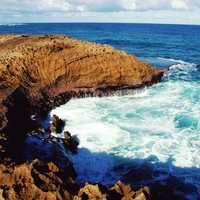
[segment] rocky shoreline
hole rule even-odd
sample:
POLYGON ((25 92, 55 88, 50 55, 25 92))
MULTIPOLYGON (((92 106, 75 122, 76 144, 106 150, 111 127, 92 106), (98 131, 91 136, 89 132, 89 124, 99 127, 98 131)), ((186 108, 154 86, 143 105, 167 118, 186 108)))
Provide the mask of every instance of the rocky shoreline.
MULTIPOLYGON (((87 184, 82 188, 75 182, 76 174, 73 168, 73 164, 65 157, 65 159, 61 159, 59 143, 53 143, 48 147, 54 149, 50 155, 41 155, 45 152, 35 152, 29 153, 30 158, 25 159, 24 154, 24 144, 27 138, 27 134, 38 129, 38 123, 30 116, 37 115, 41 117, 45 117, 51 109, 56 107, 65 103, 74 97, 78 98, 88 96, 102 96, 113 95, 114 93, 123 94, 149 86, 160 81, 164 72, 140 61, 136 58, 106 45, 98 45, 94 43, 76 40, 62 35, 40 35, 36 36, 22 35, 0 35, 0 142, 0 199, 80 199, 151 199, 149 188, 144 188, 136 192, 131 189, 131 187, 118 182, 115 186, 110 188, 105 186, 87 184)), ((71 148, 72 138, 70 142, 65 140, 67 148, 71 148)), ((55 127, 50 127, 51 131, 55 131, 55 127)))

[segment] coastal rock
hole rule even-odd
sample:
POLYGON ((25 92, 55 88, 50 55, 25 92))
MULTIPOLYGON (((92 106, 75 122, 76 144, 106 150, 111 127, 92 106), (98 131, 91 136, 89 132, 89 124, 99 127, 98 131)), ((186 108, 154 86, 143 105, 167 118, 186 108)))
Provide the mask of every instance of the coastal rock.
MULTIPOLYGON (((118 91, 123 91, 139 89, 159 82, 163 74, 162 71, 140 61, 136 58, 121 51, 116 50, 109 46, 105 45, 98 45, 94 43, 76 40, 62 35, 40 35, 36 36, 22 35, 0 35, 0 139, 0 198, 10 200, 21 199, 25 200, 34 199, 47 199, 58 200, 62 199, 71 200, 76 194, 76 198, 85 199, 85 194, 91 199, 102 199, 101 197, 109 199, 118 199, 112 197, 113 193, 118 195, 122 200, 134 198, 135 194, 130 189, 119 184, 112 189, 104 191, 98 186, 87 186, 78 193, 79 187, 76 185, 73 167, 67 168, 62 168, 51 162, 35 160, 22 163, 21 153, 24 149, 24 143, 26 139, 26 134, 30 132, 38 126, 30 117, 36 114, 40 116, 44 115, 53 108, 67 102, 73 97, 96 96, 110 95, 118 91)), ((51 129, 58 132, 57 120, 55 117, 55 122, 51 129)), ((71 140, 69 137, 64 139, 68 147, 71 140)), ((54 157, 59 157, 57 150, 54 157)), ((73 150, 77 148, 74 142, 73 150)))
POLYGON ((82 188, 80 190, 77 196, 75 196, 73 200, 85 200, 83 199, 92 200, 107 200, 106 195, 107 194, 103 194, 100 190, 98 185, 93 185, 86 183, 86 185, 82 188))
POLYGON ((99 96, 112 94, 112 91, 143 88, 142 87, 150 85, 159 81, 163 75, 162 71, 140 61, 135 57, 114 49, 110 46, 106 45, 98 45, 94 43, 76 40, 62 35, 40 35, 36 36, 24 35, 0 35, 0 108, 1 112, 0 121, 1 128, 6 127, 6 119, 5 114, 8 110, 8 98, 14 91, 18 90, 23 91, 27 101, 27 106, 32 113, 34 109, 38 112, 45 112, 56 106, 60 105, 66 102, 72 97, 94 96, 95 95, 99 96))
POLYGON ((73 200, 149 200, 150 198, 150 193, 149 188, 145 187, 135 192, 132 189, 129 185, 125 185, 121 182, 119 181, 111 188, 107 188, 103 186, 99 185, 93 185, 86 183, 86 185, 82 188, 79 191, 77 196, 75 196, 73 200))
POLYGON ((119 181, 110 189, 109 190, 109 195, 111 200, 113 199, 126 200, 149 200, 150 198, 150 191, 148 187, 145 187, 137 191, 133 191, 130 185, 126 185, 124 184, 120 181, 119 181))
POLYGON ((52 121, 50 125, 50 129, 49 127, 50 131, 50 133, 57 133, 55 134, 60 133, 61 133, 64 127, 65 123, 65 121, 61 119, 56 115, 53 115, 52 117, 52 121))
POLYGON ((68 173, 68 168, 62 170, 53 163, 52 162, 48 163, 44 163, 38 160, 35 160, 30 163, 20 164, 22 165, 8 166, 0 165, 0 186, 1 190, 0 197, 7 200, 17 200, 21 199, 26 200, 31 200, 35 199, 40 200, 48 199, 55 200, 63 200, 61 199, 71 200, 73 195, 77 192, 77 186, 74 181, 74 177, 70 177, 68 173))
POLYGON ((68 149, 73 153, 77 153, 79 143, 77 138, 73 137, 72 136, 70 132, 66 131, 64 133, 64 137, 63 142, 64 146, 68 149))

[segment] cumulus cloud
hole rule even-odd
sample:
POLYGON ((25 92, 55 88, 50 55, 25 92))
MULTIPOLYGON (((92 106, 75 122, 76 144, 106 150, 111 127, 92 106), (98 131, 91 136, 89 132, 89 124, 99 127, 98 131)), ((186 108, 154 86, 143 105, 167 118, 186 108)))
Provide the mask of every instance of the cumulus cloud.
POLYGON ((173 12, 188 11, 192 13, 194 10, 197 14, 200 7, 200 0, 0 0, 0 21, 4 21, 10 18, 14 19, 20 16, 24 19, 29 17, 30 19, 35 17, 39 18, 40 17, 44 19, 43 17, 46 16, 46 18, 53 16, 60 16, 60 18, 68 16, 74 16, 78 15, 81 16, 85 16, 87 15, 94 16, 90 13, 95 13, 103 18, 105 14, 110 16, 114 13, 120 13, 122 12, 128 16, 128 13, 133 13, 143 12, 143 14, 149 12, 161 12, 159 11, 173 12))
POLYGON ((178 10, 176 9, 183 10, 192 9, 196 7, 200 7, 199 0, 1 0, 1 5, 0 10, 17 10, 22 12, 25 11, 32 11, 30 12, 39 11, 48 12, 52 11, 69 12, 89 12, 87 11, 96 12, 106 12, 129 11, 136 11, 159 10, 178 10))
POLYGON ((172 3, 171 4, 172 8, 177 9, 189 9, 189 5, 188 2, 181 0, 174 0, 170 2, 172 3))

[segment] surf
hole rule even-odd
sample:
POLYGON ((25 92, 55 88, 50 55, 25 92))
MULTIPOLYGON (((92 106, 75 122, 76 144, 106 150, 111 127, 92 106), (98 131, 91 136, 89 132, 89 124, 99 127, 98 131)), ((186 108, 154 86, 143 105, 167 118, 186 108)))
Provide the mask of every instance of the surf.
MULTIPOLYGON (((200 158, 199 154, 200 146, 200 125, 199 121, 200 117, 200 104, 200 87, 196 80, 196 76, 198 72, 197 65, 179 60, 169 59, 173 62, 165 76, 161 82, 149 88, 145 88, 141 93, 133 95, 117 96, 110 97, 75 99, 62 106, 52 110, 51 115, 55 114, 67 121, 65 129, 76 135, 80 140, 80 148, 78 154, 70 157, 78 174, 78 179, 82 184, 86 181, 90 181, 94 183, 99 182, 105 184, 111 184, 120 179, 126 179, 124 172, 124 166, 133 165, 129 163, 138 159, 149 160, 150 163, 157 163, 157 167, 153 170, 159 171, 158 176, 149 178, 145 183, 155 182, 159 176, 159 180, 165 179, 167 173, 176 176, 180 176, 180 169, 200 167, 200 158), (169 163, 166 165, 158 163, 169 163)), ((199 175, 196 171, 184 170, 183 176, 186 182, 190 182, 200 189, 199 175)))

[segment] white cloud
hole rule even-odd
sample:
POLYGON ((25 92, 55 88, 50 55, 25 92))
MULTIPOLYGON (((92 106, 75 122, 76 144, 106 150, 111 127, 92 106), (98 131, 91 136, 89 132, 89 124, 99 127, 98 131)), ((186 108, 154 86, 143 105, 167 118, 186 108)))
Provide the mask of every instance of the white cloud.
MULTIPOLYGON (((72 9, 70 3, 64 0, 41 0, 37 2, 36 5, 38 8, 39 9, 45 11, 58 10, 63 11, 67 11, 71 9, 72 9)), ((34 2, 33 0, 32 2, 34 2)))
POLYGON ((119 3, 122 9, 129 10, 136 10, 137 7, 136 2, 137 1, 131 0, 120 0, 119 3))
MULTIPOLYGON (((0 0, 0 22, 7 20, 13 20, 15 16, 16 18, 25 19, 24 21, 30 20, 31 18, 43 20, 43 19, 47 19, 51 20, 55 16, 59 17, 56 19, 64 19, 66 16, 72 18, 79 15, 81 20, 83 16, 91 16, 91 20, 95 19, 95 15, 104 18, 106 15, 109 20, 111 15, 112 17, 114 13, 118 13, 119 17, 122 11, 124 16, 129 16, 131 12, 133 16, 138 12, 141 12, 140 16, 145 15, 147 16, 147 12, 155 12, 163 15, 165 11, 166 12, 172 12, 177 13, 182 11, 191 13, 198 12, 200 8, 200 0, 0 0)), ((187 17, 187 13, 182 17, 187 17)), ((182 15, 176 15, 180 17, 182 15)), ((199 16, 200 14, 196 14, 199 16)))
POLYGON ((133 10, 139 11, 154 10, 164 10, 183 9, 183 10, 194 7, 200 6, 199 0, 1 0, 1 5, 0 10, 6 9, 11 10, 18 10, 22 12, 25 11, 30 11, 34 12, 41 11, 62 11, 60 12, 69 11, 89 11, 108 12, 128 10, 128 11, 133 10))
POLYGON ((189 9, 189 7, 186 1, 182 0, 172 0, 171 4, 172 8, 177 9, 181 9, 185 10, 189 9))

